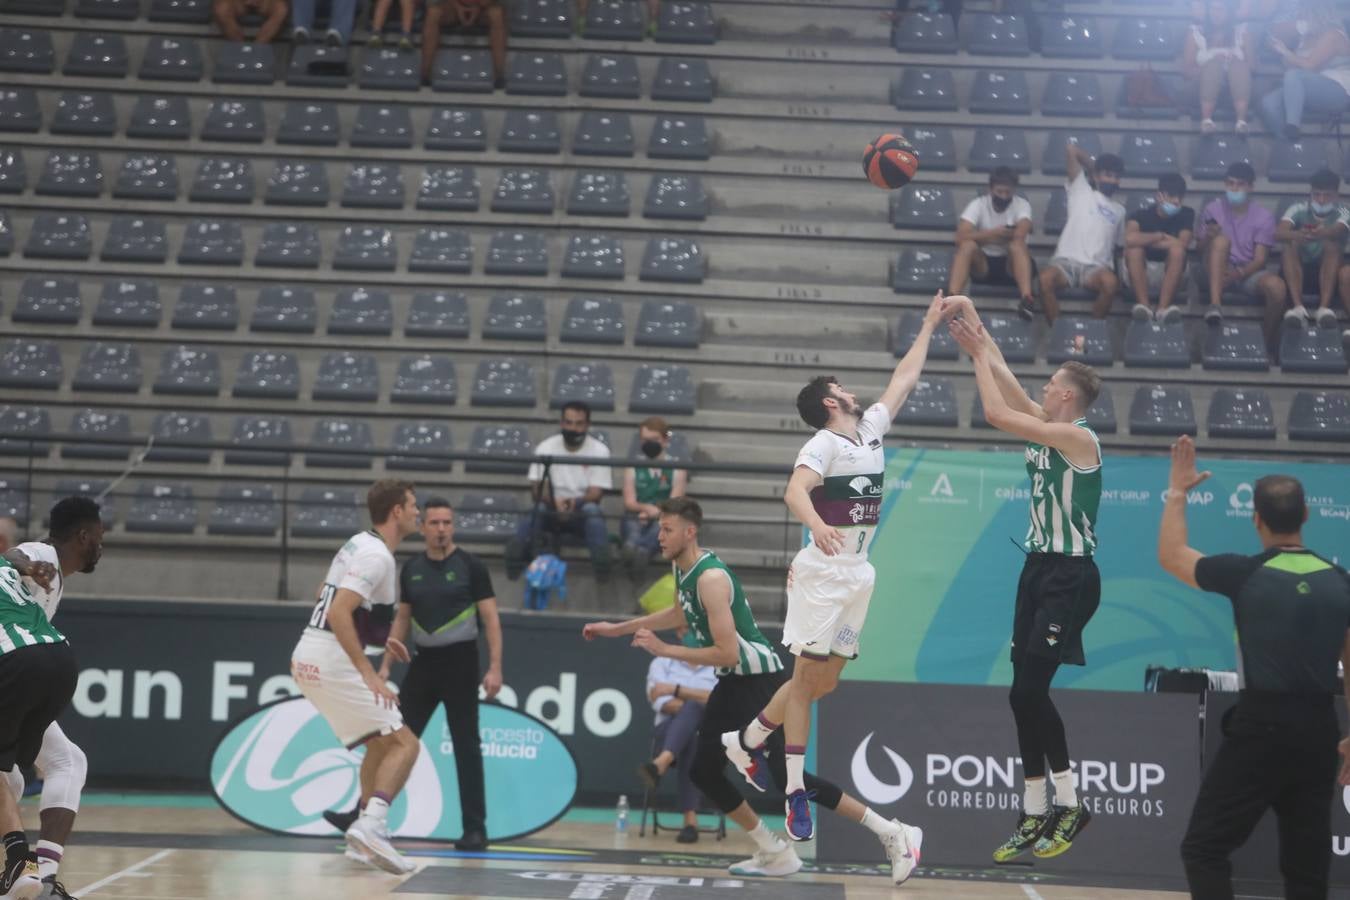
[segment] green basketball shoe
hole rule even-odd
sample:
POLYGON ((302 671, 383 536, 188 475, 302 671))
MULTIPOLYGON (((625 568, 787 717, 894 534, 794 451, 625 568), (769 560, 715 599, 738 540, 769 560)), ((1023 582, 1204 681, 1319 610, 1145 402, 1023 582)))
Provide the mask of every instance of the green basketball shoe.
POLYGON ((1037 840, 1033 849, 1033 855, 1039 858, 1053 858, 1069 850, 1078 834, 1090 823, 1091 815, 1084 805, 1079 805, 1071 807, 1054 806, 1054 824, 1037 840))
POLYGON ((1054 820, 1052 815, 1048 813, 1039 815, 1023 814, 1019 816, 1013 835, 993 852, 995 862, 1004 863, 1012 860, 1034 845, 1050 829, 1054 820))

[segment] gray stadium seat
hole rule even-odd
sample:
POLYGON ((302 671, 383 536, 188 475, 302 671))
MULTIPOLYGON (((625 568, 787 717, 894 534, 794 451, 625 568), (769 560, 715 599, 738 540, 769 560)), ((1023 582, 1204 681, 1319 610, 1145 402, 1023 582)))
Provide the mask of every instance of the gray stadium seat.
POLYGON ((1291 373, 1342 374, 1347 373, 1347 364, 1342 335, 1339 329, 1320 328, 1286 328, 1281 329, 1279 361, 1282 371, 1291 373))
POLYGON ((294 354, 279 350, 249 350, 240 359, 232 391, 234 396, 276 399, 295 400, 299 397, 300 381, 299 365, 294 354))
POLYGON ((647 145, 647 156, 657 159, 675 159, 708 160, 711 155, 711 142, 709 138, 705 119, 701 116, 679 116, 657 115, 647 145))
POLYGON ((537 111, 513 109, 507 111, 498 140, 498 150, 502 152, 536 153, 555 154, 561 151, 561 128, 557 114, 552 111, 537 111))
POLYGON ((564 252, 561 274, 565 277, 604 279, 623 279, 625 272, 625 260, 622 240, 612 236, 585 232, 570 236, 564 252))
MULTIPOLYGON (((906 354, 911 347, 922 325, 923 314, 913 309, 900 314, 895 324, 891 337, 891 345, 894 356, 898 358, 906 354)), ((928 358, 938 360, 957 360, 959 355, 959 349, 954 339, 944 327, 934 331, 928 352, 928 358)))
POLYGON ((1196 435, 1198 430, 1190 394, 1184 384, 1160 385, 1144 385, 1137 389, 1131 404, 1129 419, 1130 433, 1137 435, 1153 435, 1173 438, 1181 434, 1196 435))
POLYGON ((38 29, 7 28, 0 28, 0 71, 45 74, 51 73, 55 67, 55 53, 50 32, 38 29))
POLYGON ((154 439, 154 447, 145 455, 148 462, 179 462, 204 464, 210 461, 211 449, 192 445, 213 442, 211 419, 204 413, 165 411, 157 414, 152 422, 151 433, 154 439))
POLYGON ((619 171, 589 170, 578 170, 573 177, 566 208, 569 215, 615 216, 624 217, 630 213, 631 197, 625 174, 619 171))
POLYGON ((546 239, 542 234, 531 232, 518 232, 498 231, 490 239, 484 272, 489 275, 548 275, 549 255, 546 239))
POLYGON ((242 264, 244 250, 242 230, 239 221, 215 219, 195 219, 187 222, 178 256, 179 264, 196 264, 226 266, 237 266, 242 264))
POLYGON ((609 344, 620 344, 624 342, 625 322, 622 304, 613 297, 577 296, 569 300, 564 313, 560 333, 561 340, 568 342, 609 344))
POLYGON ((271 221, 264 226, 255 255, 254 262, 256 266, 267 266, 314 269, 319 267, 322 253, 320 237, 314 225, 307 222, 271 221))
POLYGON ((235 99, 217 98, 209 105, 200 136, 202 140, 253 143, 261 143, 266 135, 266 119, 261 101, 256 98, 235 99))
POLYGON ((548 171, 535 168, 506 168, 500 172, 491 203, 492 212, 538 213, 552 214, 555 204, 554 192, 548 171))
POLYGON ((465 492, 456 509, 456 534, 461 540, 472 543, 504 543, 515 535, 521 514, 520 506, 516 497, 507 493, 489 493, 465 492))
POLYGON ((73 150, 57 150, 48 154, 36 187, 36 193, 75 197, 96 197, 102 192, 103 180, 101 164, 98 153, 73 150))
POLYGON ((120 199, 155 200, 176 200, 178 187, 178 174, 176 160, 171 156, 147 153, 127 155, 119 172, 112 191, 112 197, 120 199))
MULTIPOLYGON (((628 55, 615 55, 593 54, 588 57, 583 70, 579 92, 581 96, 630 99, 638 99, 641 95, 640 76, 635 58, 628 55)), ((624 6, 629 4, 624 0, 624 6)))
MULTIPOLYGON (((128 137, 161 140, 188 140, 191 136, 191 115, 186 96, 167 96, 141 95, 136 99, 126 133, 128 137)), ((246 139, 259 141, 263 138, 259 137, 246 139)), ((208 139, 204 129, 203 138, 208 139)))
POLYGON ((1031 171, 1030 154, 1024 131, 1020 129, 1005 128, 1000 126, 991 126, 976 129, 966 168, 973 172, 989 172, 1000 166, 1006 166, 1021 174, 1025 174, 1031 171))
POLYGON ((320 101, 293 101, 286 104, 276 137, 278 143, 320 146, 336 146, 342 136, 337 104, 320 101))
POLYGON ((432 86, 435 91, 463 93, 492 93, 494 89, 494 73, 489 50, 480 48, 473 49, 454 48, 439 50, 436 55, 432 75, 432 86))
POLYGON ((717 23, 710 3, 703 0, 696 2, 684 2, 680 0, 668 0, 660 5, 654 38, 659 42, 694 44, 714 44, 717 40, 717 23))
POLYGON ((974 73, 967 107, 970 113, 1005 115, 1029 115, 1031 111, 1030 89, 1024 71, 1016 69, 978 70, 974 73))
POLYGON ((403 206, 406 192, 400 168, 397 163, 359 163, 351 167, 345 180, 341 204, 346 207, 392 209, 399 209, 403 206))
POLYGON ((117 127, 117 118, 112 96, 106 93, 78 92, 63 92, 59 97, 56 111, 50 127, 51 133, 96 136, 113 136, 117 127))
POLYGON ((1271 152, 1266 175, 1271 181, 1284 183, 1295 182, 1305 185, 1313 173, 1327 167, 1327 152, 1326 141, 1318 137, 1305 136, 1294 142, 1281 141, 1278 145, 1278 152, 1271 152))
POLYGON ((496 295, 490 299, 482 331, 482 338, 487 339, 543 341, 548 338, 548 318, 542 297, 532 295, 496 295))
POLYGON ((1113 364, 1114 356, 1110 331, 1107 320, 1076 316, 1062 315, 1056 319, 1051 329, 1047 345, 1046 361, 1052 365, 1059 365, 1070 360, 1077 360, 1095 367, 1107 367, 1113 364), (1082 350, 1077 350, 1077 341, 1082 338, 1082 350))
POLYGON ((509 30, 513 36, 548 38, 568 38, 572 37, 571 4, 566 0, 518 0, 510 6, 509 30))
POLYGON ((72 34, 69 50, 62 68, 62 74, 72 77, 91 77, 124 78, 129 70, 129 59, 125 39, 120 34, 88 31, 83 31, 72 34))
POLYGON ((1202 360, 1203 367, 1208 370, 1268 371, 1270 363, 1260 322, 1229 319, 1219 326, 1206 327, 1203 341, 1202 360))
POLYGON ((363 528, 363 505, 359 501, 355 490, 347 487, 324 488, 320 487, 307 487, 302 490, 299 500, 294 503, 295 511, 290 529, 293 536, 304 538, 348 538, 363 528))
POLYGON ((899 82, 894 88, 892 99, 898 109, 912 111, 957 111, 959 103, 953 72, 950 68, 905 66, 899 82))
POLYGON ((940 54, 954 54, 958 52, 958 36, 956 27, 951 16, 945 13, 908 12, 901 17, 893 30, 892 45, 901 53, 940 54))
POLYGON ((137 19, 140 15, 141 0, 76 0, 74 11, 75 16, 83 18, 92 18, 126 20, 137 19))
POLYGON ((615 392, 613 374, 609 366, 602 363, 583 363, 560 363, 554 372, 550 394, 550 409, 561 409, 566 402, 584 401, 594 410, 609 412, 615 410, 615 392))
POLYGON ((1045 212, 1041 219, 1041 229, 1044 234, 1051 235, 1060 235, 1067 221, 1067 194, 1064 187, 1052 189, 1045 212))
POLYGON ((561 54, 538 51, 537 52, 517 51, 508 58, 506 77, 508 94, 547 96, 565 96, 568 92, 567 74, 561 54))
POLYGON ((1270 398, 1265 391, 1250 388, 1236 389, 1217 387, 1212 395, 1207 415, 1207 430, 1210 437, 1261 439, 1272 439, 1276 437, 1276 430, 1270 398))
POLYGON ((33 406, 2 406, 0 410, 0 455, 41 457, 46 456, 50 449, 51 422, 49 412, 44 408, 33 406))
POLYGON ((101 327, 158 327, 162 314, 162 305, 157 282, 149 279, 113 278, 104 282, 92 319, 93 325, 101 327))
POLYGON ((1288 430, 1290 439, 1350 442, 1350 395, 1323 391, 1298 391, 1292 400, 1288 418, 1288 430))
POLYGON ((205 69, 200 45, 193 39, 178 37, 151 37, 146 42, 138 77, 147 80, 195 81, 202 80, 205 69))
POLYGON ((949 247, 931 248, 910 246, 900 251, 892 267, 892 288, 897 293, 913 293, 931 295, 934 290, 946 287, 954 251, 949 247))
POLYGON ((82 316, 83 308, 78 279, 53 274, 52 276, 30 276, 24 279, 20 288, 18 300, 12 314, 12 320, 16 323, 71 325, 77 324, 82 316))
POLYGON ((443 272, 467 274, 473 269, 473 250, 470 234, 449 228, 431 226, 420 228, 415 235, 408 263, 409 272, 443 272))
POLYGON ((960 30, 968 53, 976 57, 991 56, 1025 57, 1030 55, 1026 20, 1019 16, 972 12, 962 17, 960 30))
POLYGON ((80 260, 88 259, 92 251, 92 235, 88 220, 84 215, 40 212, 34 218, 24 252, 25 256, 37 258, 80 260))
POLYGON ((125 460, 133 442, 129 416, 123 412, 102 409, 86 408, 75 411, 68 432, 73 436, 85 440, 78 442, 63 442, 61 448, 62 458, 88 459, 125 460))
POLYGON ((692 415, 695 410, 697 389, 688 369, 681 366, 647 365, 639 365, 634 374, 628 408, 630 413, 639 414, 651 413, 659 414, 692 415))
POLYGON ((288 464, 290 456, 286 449, 294 444, 292 427, 289 419, 284 416, 262 415, 251 415, 237 417, 232 430, 231 447, 225 451, 224 460, 227 465, 251 465, 284 466, 288 464))
POLYGON ((536 382, 533 366, 527 361, 510 358, 497 358, 480 361, 475 372, 470 402, 473 406, 532 407, 537 403, 536 382))
POLYGON ((11 254, 14 248, 14 231, 7 211, 0 209, 0 257, 5 257, 11 254))
POLYGON ((582 34, 586 39, 601 40, 641 41, 644 35, 645 25, 641 4, 620 0, 593 0, 588 7, 582 34))
POLYGON ((486 126, 482 110, 441 107, 432 111, 424 141, 426 148, 457 151, 482 151, 487 149, 486 126))
POLYGON ((320 160, 289 159, 276 161, 269 177, 265 193, 266 203, 273 204, 307 206, 325 206, 329 200, 329 182, 324 162, 320 160))
POLYGON ((401 104, 363 104, 358 108, 350 140, 352 147, 384 147, 404 149, 411 148, 414 142, 413 126, 409 107, 401 104))
POLYGON ((191 486, 185 483, 174 483, 159 481, 151 481, 138 484, 125 523, 126 531, 133 532, 190 534, 196 529, 197 510, 191 486))
POLYGON ((453 406, 457 399, 457 377, 452 359, 445 355, 420 354, 402 357, 399 362, 390 398, 396 402, 419 403, 431 403, 453 406))
MULTIPOLYGON (((1041 171, 1047 175, 1058 175, 1062 176, 1067 174, 1067 142, 1071 140, 1094 157, 1101 155, 1103 148, 1100 136, 1094 131, 1084 131, 1076 129, 1049 131, 1041 157, 1041 171)), ((1057 189, 1063 191, 1062 185, 1057 189)))
POLYGON ((897 415, 896 420, 908 425, 939 427, 958 427, 958 411, 954 384, 950 378, 932 377, 920 379, 897 415))
POLYGON ((305 465, 313 467, 369 468, 373 460, 371 453, 374 447, 370 425, 366 421, 343 418, 323 418, 315 422, 308 445, 309 449, 305 454, 305 465))
POLYGON ((469 315, 467 298, 463 293, 440 290, 422 290, 413 295, 405 328, 405 335, 412 337, 440 337, 463 338, 469 335, 469 315))
POLYGON ((336 295, 330 311, 328 326, 328 334, 387 335, 392 333, 393 323, 392 304, 388 293, 382 290, 357 287, 340 289, 336 295))
POLYGON ((1191 363, 1190 343, 1187 338, 1184 323, 1179 321, 1171 324, 1147 321, 1132 321, 1126 332, 1124 348, 1124 362, 1126 367, 1187 369, 1191 363))
POLYGON ((163 22, 176 22, 194 24, 204 24, 210 21, 212 0, 151 0, 148 16, 150 21, 163 22))
MULTIPOLYGON (((386 468, 446 472, 452 465, 452 461, 436 456, 452 450, 451 430, 446 423, 433 420, 415 420, 396 423, 391 446, 396 452, 386 457, 386 468)), ((458 534, 461 519, 457 518, 456 529, 458 534)))
POLYGON ((1103 36, 1097 22, 1091 17, 1060 14, 1043 16, 1041 20, 1041 44, 1039 51, 1042 56, 1049 58, 1101 59, 1105 54, 1103 36))
POLYGON ((1155 178, 1164 174, 1181 171, 1180 156, 1172 136, 1165 133, 1142 133, 1132 132, 1123 136, 1121 148, 1121 156, 1124 162, 1125 170, 1132 177, 1155 178))
POLYGON ((997 344, 1006 361, 1010 363, 1031 363, 1035 361, 1036 340, 1029 323, 1017 316, 996 313, 984 315, 986 328, 997 344))
POLYGON ((641 280, 648 281, 691 283, 701 283, 706 275, 707 260, 698 243, 692 239, 672 237, 653 237, 647 242, 642 261, 640 275, 641 280))
POLYGON ((359 86, 363 89, 397 91, 416 91, 421 87, 420 58, 414 51, 387 48, 369 49, 363 54, 358 77, 359 86))
POLYGON ((0 0, 0 12, 11 14, 58 17, 64 15, 66 7, 66 0, 0 0))
MULTIPOLYGON (((29 519, 30 497, 27 479, 10 475, 0 474, 0 515, 8 516, 15 519, 20 526, 26 527, 29 519)), ((104 508, 111 509, 111 503, 104 508)))
POLYGON ((100 256, 103 261, 119 262, 164 263, 168 256, 168 242, 165 222, 159 218, 136 216, 118 216, 111 218, 100 256))
POLYGON ((370 225, 347 225, 339 233, 332 265, 336 269, 379 271, 393 271, 397 265, 397 247, 391 230, 382 226, 370 225))
POLYGON ((573 137, 573 152, 579 155, 592 155, 632 157, 636 149, 631 120, 627 113, 604 111, 583 111, 573 137))
POLYGON ((279 503, 271 486, 260 484, 227 484, 221 486, 208 515, 207 534, 267 537, 275 535, 280 525, 279 503))
POLYGON ((1104 385, 1097 398, 1087 412, 1086 417, 1091 428, 1100 434, 1114 434, 1118 431, 1117 420, 1112 396, 1108 387, 1104 385))
POLYGON ((136 347, 128 343, 98 341, 85 346, 72 381, 72 388, 77 391, 135 393, 139 391, 143 374, 139 352, 136 347))
POLYGON ((373 355, 339 351, 326 354, 321 358, 313 387, 312 398, 317 401, 330 400, 349 402, 375 402, 380 396, 378 365, 373 355))
POLYGON ((309 287, 296 285, 270 284, 260 288, 250 323, 251 330, 262 332, 275 332, 299 334, 313 334, 317 325, 317 308, 313 292, 309 287))
POLYGON ((214 63, 212 79, 217 84, 247 84, 270 85, 275 81, 277 73, 276 57, 273 45, 253 42, 220 42, 213 47, 214 63))
POLYGON ((33 133, 40 130, 42 123, 42 114, 36 93, 32 88, 16 86, 0 89, 0 131, 33 133))
POLYGON ((651 99, 657 101, 694 102, 711 102, 714 96, 715 84, 706 60, 697 57, 683 58, 667 58, 660 59, 651 89, 651 99))
POLYGON ((286 73, 287 85, 315 87, 347 88, 350 76, 350 52, 348 47, 337 47, 314 44, 293 47, 286 73))
POLYGON ((236 292, 233 286, 195 283, 187 283, 181 288, 171 323, 174 329, 233 330, 238 326, 238 305, 236 292))
POLYGON ((709 199, 699 175, 692 174, 652 174, 643 207, 643 217, 702 221, 709 214, 709 199))
POLYGON ((534 446, 525 427, 520 425, 476 425, 471 436, 469 451, 482 456, 512 457, 521 461, 515 462, 505 460, 471 459, 465 462, 465 472, 470 473, 500 473, 524 475, 534 454, 534 446))
POLYGON ((418 209, 445 211, 477 211, 479 204, 480 187, 474 167, 454 166, 428 166, 424 173, 416 204, 418 209))
POLYGON ((940 126, 911 128, 906 131, 906 135, 921 161, 925 170, 938 171, 955 171, 957 167, 957 154, 954 137, 950 129, 940 126))
POLYGON ((1201 135, 1193 145, 1190 174, 1196 178, 1222 180, 1229 166, 1237 162, 1251 163, 1252 159, 1247 137, 1243 135, 1216 134, 1201 135))
POLYGON ((696 307, 690 302, 649 300, 644 302, 640 310, 635 342, 638 346, 698 347, 701 336, 701 322, 696 307))
POLYGON ((213 350, 185 345, 178 345, 165 350, 161 355, 160 368, 153 386, 154 393, 165 394, 216 396, 220 391, 220 368, 218 356, 213 350))
POLYGON ((890 216, 892 225, 898 229, 919 228, 923 229, 954 230, 958 217, 954 202, 948 189, 940 185, 927 186, 912 182, 903 189, 890 193, 890 216))
POLYGON ((0 387, 21 387, 25 389, 57 390, 61 385, 61 351, 49 340, 40 340, 29 337, 16 337, 0 347, 0 387))
POLYGON ((1105 113, 1105 99, 1099 79, 1095 73, 1075 72, 1051 72, 1047 78, 1041 100, 1041 111, 1043 115, 1079 118, 1101 118, 1105 113))
POLYGON ((1179 20, 1147 15, 1129 15, 1117 18, 1111 54, 1118 59, 1170 62, 1178 57, 1180 50, 1181 29, 1179 20))
POLYGON ((255 181, 250 160, 244 157, 204 157, 199 164, 189 194, 189 199, 194 202, 233 203, 247 204, 252 202, 255 188, 255 181))
POLYGON ((0 147, 0 193, 10 193, 15 194, 22 193, 27 187, 27 172, 23 155, 15 150, 0 147))

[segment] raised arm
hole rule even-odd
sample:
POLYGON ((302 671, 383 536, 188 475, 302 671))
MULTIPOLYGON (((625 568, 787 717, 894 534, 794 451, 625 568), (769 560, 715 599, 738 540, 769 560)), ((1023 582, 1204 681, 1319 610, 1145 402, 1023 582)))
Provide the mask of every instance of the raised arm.
POLYGON ((1089 178, 1092 176, 1092 156, 1075 142, 1069 140, 1066 151, 1066 182, 1074 182, 1079 175, 1086 172, 1089 178))
POLYGON ((1040 419, 1046 419, 1043 409, 1026 392, 1006 362, 999 347, 981 321, 971 299, 964 296, 946 297, 944 308, 944 317, 949 318, 960 315, 983 340, 986 354, 1000 393, 1008 406, 1015 410, 1040 419))
POLYGON ((878 401, 886 406, 890 416, 893 420, 918 381, 926 361, 933 332, 942 321, 943 307, 943 294, 938 290, 925 314, 922 325, 911 347, 894 369, 890 382, 878 401))
POLYGON ((1187 525, 1185 517, 1187 493, 1210 476, 1210 472, 1196 472, 1194 441, 1188 436, 1182 436, 1172 446, 1169 482, 1159 534, 1158 549, 1159 562, 1163 569, 1187 586, 1198 588, 1196 577, 1196 564, 1204 556, 1199 551, 1189 546, 1187 525))

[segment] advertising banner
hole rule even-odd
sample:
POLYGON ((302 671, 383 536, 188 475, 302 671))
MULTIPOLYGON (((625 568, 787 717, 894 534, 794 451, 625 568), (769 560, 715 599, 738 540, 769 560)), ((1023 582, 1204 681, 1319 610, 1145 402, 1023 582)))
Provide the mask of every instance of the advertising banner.
MULTIPOLYGON (((819 772, 885 815, 923 828, 925 865, 992 866, 991 852, 1011 834, 1021 809, 1023 781, 1015 731, 1006 689, 974 686, 895 684, 856 681, 843 683, 819 708, 819 772)), ((1070 690, 1054 696, 1067 731, 1079 797, 1094 817, 1072 853, 1053 861, 1024 860, 1068 872, 1182 874, 1178 849, 1198 783, 1199 705, 1195 696, 1070 690)), ((823 811, 818 817, 819 859, 829 862, 864 862, 871 843, 859 840, 858 826, 823 811)))

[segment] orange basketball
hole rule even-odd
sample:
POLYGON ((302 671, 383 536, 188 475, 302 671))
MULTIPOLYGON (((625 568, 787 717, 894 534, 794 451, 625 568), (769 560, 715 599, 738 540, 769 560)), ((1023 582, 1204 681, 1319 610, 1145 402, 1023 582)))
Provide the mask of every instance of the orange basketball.
POLYGON ((905 186, 915 175, 919 167, 919 160, 916 150, 903 135, 887 133, 882 135, 867 145, 863 159, 863 169, 869 181, 879 188, 893 190, 905 186))

